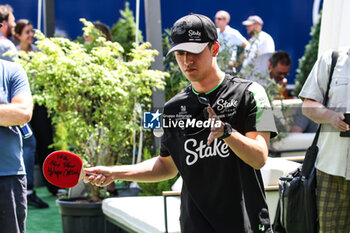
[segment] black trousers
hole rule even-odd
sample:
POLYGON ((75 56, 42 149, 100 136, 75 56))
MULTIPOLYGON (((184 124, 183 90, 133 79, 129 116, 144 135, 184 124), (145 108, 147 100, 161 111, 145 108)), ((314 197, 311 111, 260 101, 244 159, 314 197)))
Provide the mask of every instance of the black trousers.
POLYGON ((12 175, 10 176, 0 176, 0 232, 13 233, 25 233, 25 225, 27 213, 26 180, 26 175, 12 175))
MULTIPOLYGON (((51 121, 52 120, 48 117, 48 113, 46 107, 35 104, 32 118, 31 123, 32 129, 37 141, 36 152, 36 163, 42 168, 44 161, 49 154, 53 152, 53 149, 48 147, 53 143, 53 127, 51 121)), ((57 194, 58 187, 51 184, 45 180, 48 189, 53 195, 57 194)))

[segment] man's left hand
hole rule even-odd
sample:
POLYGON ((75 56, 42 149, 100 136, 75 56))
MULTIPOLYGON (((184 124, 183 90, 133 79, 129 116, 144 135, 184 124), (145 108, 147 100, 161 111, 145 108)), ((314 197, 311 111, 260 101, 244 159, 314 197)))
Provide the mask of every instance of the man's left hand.
POLYGON ((209 114, 209 118, 212 128, 211 126, 211 131, 207 140, 207 144, 208 146, 217 138, 223 135, 224 131, 224 124, 219 118, 211 107, 209 107, 208 105, 207 110, 209 114))

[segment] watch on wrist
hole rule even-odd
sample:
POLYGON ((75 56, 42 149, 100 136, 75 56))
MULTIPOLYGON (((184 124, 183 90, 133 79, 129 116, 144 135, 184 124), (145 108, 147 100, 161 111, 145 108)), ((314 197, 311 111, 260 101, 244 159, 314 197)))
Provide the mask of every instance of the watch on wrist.
POLYGON ((218 138, 220 139, 224 139, 230 136, 233 131, 232 126, 228 123, 223 123, 225 124, 224 127, 224 131, 223 135, 218 138))

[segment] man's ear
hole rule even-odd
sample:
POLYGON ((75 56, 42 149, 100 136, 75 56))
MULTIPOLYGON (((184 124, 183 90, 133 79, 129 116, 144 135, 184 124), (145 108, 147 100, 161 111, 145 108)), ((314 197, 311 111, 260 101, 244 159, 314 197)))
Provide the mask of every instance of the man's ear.
POLYGON ((217 41, 214 45, 213 43, 213 57, 216 57, 219 51, 220 46, 218 42, 217 41))
POLYGON ((268 61, 268 70, 271 70, 273 68, 271 63, 272 62, 268 61))

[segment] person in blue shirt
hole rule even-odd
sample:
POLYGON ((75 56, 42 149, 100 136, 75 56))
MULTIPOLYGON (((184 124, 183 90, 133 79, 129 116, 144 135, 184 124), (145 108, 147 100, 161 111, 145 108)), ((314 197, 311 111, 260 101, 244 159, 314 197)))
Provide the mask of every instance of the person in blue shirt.
POLYGON ((12 61, 13 59, 17 57, 17 50, 15 46, 11 40, 8 38, 11 37, 14 33, 14 29, 16 25, 15 20, 14 14, 13 13, 13 9, 10 5, 6 4, 7 5, 0 5, 0 22, 3 26, 0 29, 0 58, 5 60, 12 61), (9 55, 5 55, 9 51, 10 51, 14 54, 9 55))
POLYGON ((221 10, 216 13, 215 18, 215 24, 217 28, 218 40, 218 41, 220 45, 219 53, 225 49, 229 50, 231 54, 231 59, 230 57, 229 65, 233 67, 238 67, 242 61, 243 57, 239 55, 239 48, 243 48, 244 49, 249 43, 241 33, 237 30, 233 28, 228 25, 230 21, 230 15, 227 11, 221 10))
POLYGON ((23 68, 18 64, 0 59, 0 149, 0 220, 1 232, 12 233, 25 233, 25 223, 27 211, 26 188, 26 174, 23 160, 22 137, 18 126, 23 125, 30 121, 32 114, 33 106, 33 102, 27 75, 23 68))
MULTIPOLYGON (((15 35, 15 30, 17 27, 17 35, 22 38, 24 38, 19 35, 25 34, 18 28, 26 28, 26 31, 33 36, 32 28, 27 28, 32 25, 24 25, 20 21, 18 26, 15 21, 15 17, 13 13, 13 8, 9 5, 0 5, 0 22, 4 25, 0 29, 0 59, 12 61, 18 57, 16 46, 14 44, 8 37, 15 35)), ((23 140, 23 154, 27 177, 27 186, 28 188, 27 193, 27 197, 28 205, 39 208, 46 208, 49 206, 39 198, 36 194, 33 188, 34 186, 34 167, 36 147, 36 139, 34 135, 33 135, 23 140)))

